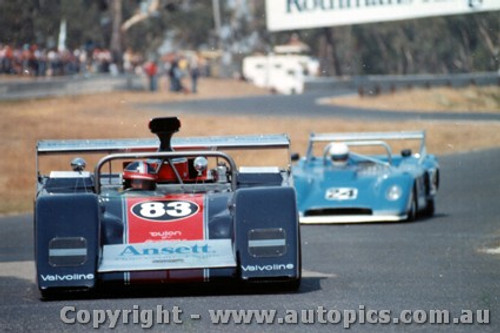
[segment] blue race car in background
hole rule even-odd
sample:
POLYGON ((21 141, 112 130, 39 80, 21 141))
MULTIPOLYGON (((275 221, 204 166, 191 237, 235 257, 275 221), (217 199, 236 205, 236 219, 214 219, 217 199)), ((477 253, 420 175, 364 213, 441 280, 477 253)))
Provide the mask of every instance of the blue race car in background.
POLYGON ((411 132, 357 133, 322 134, 311 134, 306 155, 301 158, 296 154, 291 158, 295 163, 292 167, 293 180, 297 195, 300 223, 346 223, 361 222, 412 221, 419 215, 430 216, 434 214, 435 206, 435 198, 439 185, 439 166, 436 157, 426 153, 425 131, 411 132), (399 154, 393 154, 391 147, 387 142, 397 141, 411 142, 419 144, 418 152, 413 153, 411 149, 403 148, 399 154), (384 154, 378 153, 382 149, 384 154))

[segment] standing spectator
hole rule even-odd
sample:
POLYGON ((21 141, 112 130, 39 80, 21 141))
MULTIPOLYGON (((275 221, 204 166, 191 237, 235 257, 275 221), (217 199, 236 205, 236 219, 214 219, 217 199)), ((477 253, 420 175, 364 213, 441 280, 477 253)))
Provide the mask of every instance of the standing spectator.
POLYGON ((88 77, 88 54, 86 49, 85 48, 81 48, 78 53, 77 55, 78 61, 78 65, 79 73, 86 77, 87 75, 88 77))
POLYGON ((44 76, 46 75, 47 63, 47 51, 44 49, 36 49, 34 54, 37 64, 37 71, 36 76, 44 76))
POLYGON ((180 69, 178 60, 176 58, 172 63, 169 71, 169 75, 171 84, 171 91, 175 92, 179 92, 183 90, 182 81, 181 82, 183 75, 183 71, 180 69))
POLYGON ((187 56, 181 55, 178 62, 178 75, 177 75, 179 83, 179 87, 180 87, 179 91, 186 92, 188 92, 188 89, 184 87, 183 83, 182 82, 184 77, 188 76, 189 74, 189 63, 186 57, 187 56))
POLYGON ((129 48, 124 52, 122 59, 123 63, 123 68, 126 74, 127 73, 128 74, 133 73, 133 59, 134 55, 132 50, 133 49, 129 48))
POLYGON ((14 65, 14 49, 9 45, 6 46, 5 61, 5 72, 8 74, 15 74, 14 65))
POLYGON ((48 75, 50 76, 54 76, 58 75, 57 68, 58 70, 58 66, 59 56, 55 49, 53 48, 48 52, 47 57, 49 65, 49 70, 48 75))
POLYGON ((23 75, 31 75, 30 64, 31 54, 30 45, 28 44, 24 44, 21 51, 21 69, 20 74, 23 75))
POLYGON ((172 82, 170 78, 170 71, 172 64, 168 59, 162 61, 162 72, 166 74, 167 78, 167 84, 166 86, 170 85, 169 90, 172 90, 172 82))
POLYGON ((66 49, 61 52, 60 51, 62 75, 72 75, 76 73, 78 69, 77 60, 77 59, 73 53, 69 50, 66 49))
POLYGON ((0 73, 7 73, 5 64, 7 60, 6 59, 6 51, 7 47, 5 45, 1 44, 0 45, 0 73))
POLYGON ((145 64, 144 68, 145 72, 148 77, 149 81, 149 90, 153 92, 157 90, 157 76, 158 68, 156 62, 157 61, 149 61, 145 64))
POLYGON ((99 56, 99 61, 101 65, 101 69, 100 72, 103 73, 109 73, 110 71, 110 66, 113 60, 110 50, 106 49, 102 49, 99 56))
POLYGON ((177 65, 177 60, 174 58, 170 64, 169 68, 167 73, 168 73, 170 84, 170 91, 174 92, 177 91, 177 85, 175 73, 177 65))
POLYGON ((134 59, 134 54, 131 48, 127 48, 122 57, 123 67, 124 72, 126 77, 127 87, 128 89, 132 89, 133 85, 132 80, 132 75, 134 72, 134 67, 133 63, 134 59))
POLYGON ((102 49, 98 47, 97 47, 93 50, 92 55, 92 62, 93 72, 98 73, 105 73, 109 72, 109 64, 111 63, 112 59, 110 51, 106 49, 102 49))
POLYGON ((13 57, 12 68, 13 74, 22 75, 23 71, 22 72, 23 58, 23 50, 19 48, 14 48, 13 51, 13 57))
POLYGON ((190 67, 191 85, 192 90, 191 88, 192 93, 197 93, 197 82, 200 75, 200 71, 198 57, 196 56, 191 59, 190 67))

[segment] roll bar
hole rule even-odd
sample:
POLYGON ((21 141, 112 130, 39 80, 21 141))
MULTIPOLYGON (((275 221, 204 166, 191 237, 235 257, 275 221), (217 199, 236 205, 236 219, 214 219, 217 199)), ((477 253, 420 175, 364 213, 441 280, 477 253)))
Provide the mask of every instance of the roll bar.
MULTIPOLYGON (((349 146, 381 146, 385 149, 387 154, 388 160, 387 162, 381 161, 375 158, 370 157, 362 154, 356 153, 351 152, 351 154, 361 157, 376 163, 382 164, 388 166, 392 166, 392 151, 390 147, 386 142, 373 140, 374 141, 358 141, 346 142, 345 144, 349 146)), ((329 143, 331 144, 326 145, 323 151, 323 156, 326 162, 326 156, 329 150, 333 143, 329 143)))
POLYGON ((420 147, 419 152, 421 161, 427 153, 426 148, 426 131, 401 131, 399 132, 370 132, 348 133, 311 133, 309 139, 308 147, 306 153, 306 158, 308 159, 312 157, 313 151, 313 144, 317 142, 343 142, 348 145, 352 146, 377 145, 383 145, 389 156, 389 163, 391 162, 392 156, 392 152, 388 144, 384 140, 420 140, 420 147))
MULTIPOLYGON (((188 151, 186 152, 166 152, 144 153, 125 153, 108 155, 99 160, 95 168, 95 189, 97 194, 99 194, 101 189, 101 170, 104 165, 114 160, 137 159, 149 159, 147 158, 156 159, 164 159, 169 160, 173 158, 188 157, 196 157, 200 156, 211 157, 216 157, 224 159, 229 163, 231 175, 231 189, 235 192, 237 185, 237 167, 235 162, 230 156, 225 153, 217 151, 188 151)), ((170 164, 177 176, 178 174, 174 166, 171 162, 170 164)), ((178 177, 181 184, 182 180, 178 177)))

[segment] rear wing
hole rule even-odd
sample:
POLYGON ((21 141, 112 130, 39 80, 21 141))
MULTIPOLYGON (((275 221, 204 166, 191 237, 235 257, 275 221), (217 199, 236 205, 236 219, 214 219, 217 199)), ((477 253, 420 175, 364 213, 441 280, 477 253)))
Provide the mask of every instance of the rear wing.
MULTIPOLYGON (((56 154, 89 153, 106 153, 153 152, 159 149, 160 141, 156 138, 150 139, 104 139, 82 140, 43 140, 38 142, 36 148, 37 156, 42 155, 56 154)), ((226 150, 235 149, 289 149, 290 145, 290 138, 285 134, 278 134, 274 135, 262 135, 228 136, 172 138, 172 148, 179 150, 218 150, 222 149, 226 150)))
MULTIPOLYGON (((36 169, 38 174, 39 156, 82 153, 120 154, 121 153, 150 153, 158 151, 160 144, 160 140, 156 138, 140 139, 101 139, 79 140, 46 140, 38 141, 36 148, 36 169)), ((171 139, 171 144, 174 149, 178 151, 197 151, 206 150, 210 151, 248 149, 290 149, 290 138, 285 134, 272 134, 270 135, 219 136, 207 137, 177 137, 171 139)))
POLYGON ((323 133, 319 134, 311 133, 310 135, 307 156, 310 157, 313 151, 313 144, 316 142, 343 142, 349 145, 380 144, 384 146, 391 155, 390 147, 383 141, 388 140, 419 140, 420 144, 419 153, 421 157, 425 156, 427 154, 426 147, 426 131, 401 131, 399 132, 376 132, 342 133, 323 133))

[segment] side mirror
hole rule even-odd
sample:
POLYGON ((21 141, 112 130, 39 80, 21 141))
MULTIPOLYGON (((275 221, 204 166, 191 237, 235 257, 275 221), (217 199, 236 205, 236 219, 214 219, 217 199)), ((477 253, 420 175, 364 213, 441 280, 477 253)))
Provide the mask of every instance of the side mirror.
POLYGON ((292 153, 291 156, 291 161, 294 162, 298 161, 300 158, 300 157, 299 153, 292 153))
POLYGON ((193 164, 194 169, 197 171, 199 177, 200 176, 207 170, 208 165, 208 161, 205 157, 201 156, 199 156, 194 159, 193 164))
POLYGON ((86 166, 86 162, 83 158, 77 157, 71 161, 71 167, 73 171, 80 172, 84 171, 84 170, 86 166))

